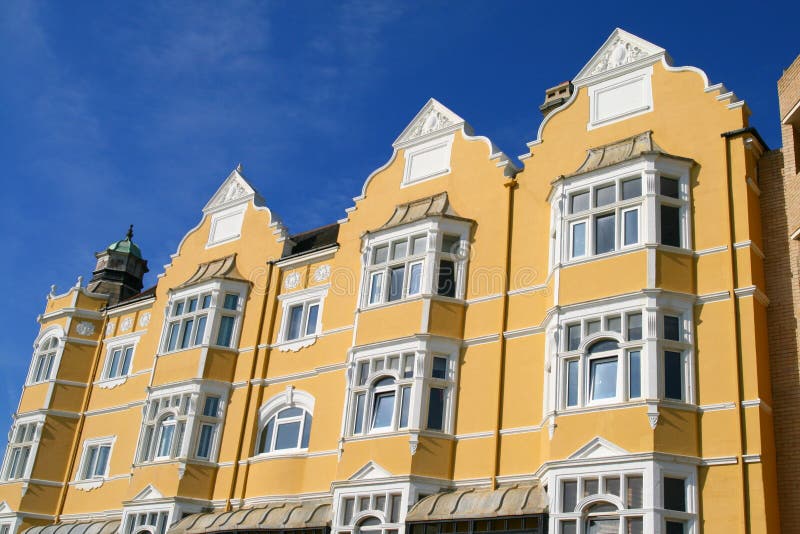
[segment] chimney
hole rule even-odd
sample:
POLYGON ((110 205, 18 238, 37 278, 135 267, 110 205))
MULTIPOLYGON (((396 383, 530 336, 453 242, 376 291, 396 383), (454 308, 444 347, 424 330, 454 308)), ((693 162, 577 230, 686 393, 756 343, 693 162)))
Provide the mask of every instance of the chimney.
POLYGON ((545 101, 539 108, 543 116, 546 116, 549 112, 565 103, 570 98, 574 91, 574 87, 571 81, 565 81, 556 86, 546 90, 545 101))

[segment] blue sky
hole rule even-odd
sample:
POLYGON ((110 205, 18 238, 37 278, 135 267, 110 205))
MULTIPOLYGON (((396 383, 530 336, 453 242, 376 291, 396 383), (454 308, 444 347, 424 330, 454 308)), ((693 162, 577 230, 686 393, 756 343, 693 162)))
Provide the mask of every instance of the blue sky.
POLYGON ((147 282, 152 284, 185 232, 198 223, 201 208, 236 164, 242 162, 247 176, 294 233, 340 219, 368 175, 391 156, 391 143, 431 95, 443 102, 511 155, 520 155, 537 131, 544 90, 575 75, 617 25, 666 49, 678 64, 704 68, 712 83, 723 82, 749 103, 755 125, 772 148, 779 146, 776 80, 800 51, 795 35, 800 3, 787 0, 760 5, 751 2, 626 4, 503 1, 411 2, 323 1, 223 2, 33 2, 5 0, 0 4, 0 154, 4 203, 0 216, 0 247, 7 261, 0 263, 0 289, 10 304, 0 310, 0 418, 15 411, 49 285, 65 290, 80 275, 90 277, 95 252, 123 236, 130 222, 151 269, 147 282))

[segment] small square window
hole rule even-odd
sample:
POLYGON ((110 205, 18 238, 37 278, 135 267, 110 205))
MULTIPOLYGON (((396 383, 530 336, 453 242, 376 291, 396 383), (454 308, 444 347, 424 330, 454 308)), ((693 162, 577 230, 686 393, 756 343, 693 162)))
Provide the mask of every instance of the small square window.
POLYGON ((441 357, 434 357, 432 367, 432 378, 447 379, 447 365, 448 361, 447 358, 441 357))
POLYGON ((679 317, 671 316, 664 316, 664 338, 668 340, 680 341, 680 321, 679 317))
POLYGON ((623 200, 633 199, 641 196, 641 178, 634 178, 636 179, 627 180, 622 182, 622 196, 623 200))
POLYGON ((570 351, 578 349, 580 345, 581 339, 581 324, 575 324, 567 326, 568 347, 567 347, 570 351))
POLYGON ((388 258, 388 252, 389 248, 388 245, 383 245, 385 246, 376 247, 374 253, 373 264, 381 264, 386 262, 388 258))
POLYGON ((627 330, 627 337, 629 341, 638 340, 642 340, 642 317, 641 313, 634 313, 627 316, 628 321, 627 330))
POLYGON ((679 185, 679 180, 662 176, 660 179, 660 195, 678 199, 680 198, 679 185))
POLYGON ((442 239, 442 252, 450 254, 458 254, 460 247, 460 236, 457 235, 445 234, 442 239))
POLYGON ((599 207, 614 203, 616 199, 616 186, 613 184, 606 186, 597 188, 595 191, 595 206, 599 207))
POLYGON ((686 512, 686 499, 685 480, 680 478, 664 477, 664 508, 670 510, 681 511, 686 512))
POLYGON ((589 209, 589 201, 590 199, 588 190, 585 192, 577 193, 573 194, 570 198, 570 213, 575 214, 589 209))

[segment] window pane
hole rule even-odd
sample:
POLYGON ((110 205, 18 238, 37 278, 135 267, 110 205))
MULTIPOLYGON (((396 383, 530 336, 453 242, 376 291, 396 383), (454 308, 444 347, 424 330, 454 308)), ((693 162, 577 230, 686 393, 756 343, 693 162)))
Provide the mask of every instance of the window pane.
POLYGON ((606 320, 607 326, 607 330, 615 332, 621 332, 621 319, 618 315, 614 317, 608 317, 606 320))
POLYGON ((675 179, 665 177, 661 176, 660 179, 660 194, 664 196, 675 198, 680 198, 679 191, 679 181, 675 179))
POLYGON ((184 301, 180 301, 175 304, 174 310, 174 314, 173 315, 177 316, 183 314, 184 308, 184 301))
POLYGON ((105 476, 107 470, 107 466, 110 452, 110 446, 100 446, 98 451, 98 455, 94 472, 94 476, 101 477, 105 476))
POLYGON ((414 295, 419 293, 421 289, 422 263, 415 263, 410 266, 410 276, 408 292, 409 295, 414 295))
POLYGON ((94 473, 94 466, 96 458, 97 452, 97 446, 93 446, 88 448, 83 471, 83 479, 87 479, 92 477, 94 473))
POLYGON ((274 430, 274 423, 275 419, 273 418, 268 421, 268 423, 262 431, 261 436, 259 447, 259 453, 269 452, 271 451, 273 428, 274 430))
POLYGON ((401 259, 405 257, 407 253, 408 244, 406 240, 395 242, 392 246, 392 259, 401 259))
POLYGON ((415 357, 414 354, 405 354, 404 357, 404 363, 403 378, 409 378, 413 377, 413 373, 414 361, 415 357))
POLYGON ((457 235, 445 234, 442 239, 442 252, 453 254, 455 255, 459 253, 460 243, 460 236, 457 235))
POLYGON ((589 207, 589 191, 580 193, 573 194, 570 198, 570 214, 578 213, 587 210, 589 207))
POLYGON ((308 448, 309 438, 310 440, 310 435, 312 420, 311 414, 305 411, 304 418, 303 427, 303 431, 301 443, 301 448, 308 448))
POLYGON ((587 534, 617 534, 619 531, 619 518, 598 518, 596 519, 589 519, 587 522, 587 534))
POLYGON ((429 396, 427 427, 428 429, 437 430, 443 430, 444 406, 444 389, 438 388, 431 388, 429 396))
POLYGON ((664 316, 664 338, 668 340, 680 341, 680 322, 678 317, 672 316, 664 316))
POLYGON ((122 353, 122 349, 115 349, 112 354, 109 370, 109 374, 108 372, 109 377, 114 377, 118 376, 119 372, 119 366, 121 358, 122 353))
POLYGON ((180 324, 177 322, 170 325, 167 348, 168 351, 172 351, 176 349, 177 343, 180 324))
POLYGON ((601 321, 599 320, 594 320, 592 321, 588 321, 587 324, 587 335, 591 335, 600 331, 601 329, 601 321))
POLYGON ((615 476, 605 479, 606 493, 614 495, 620 497, 620 481, 619 477, 615 476))
POLYGON ((188 312, 193 312, 195 311, 197 307, 198 300, 196 297, 189 300, 188 312))
POLYGON ((213 425, 205 424, 201 426, 199 439, 198 440, 197 457, 202 458, 209 458, 210 454, 211 444, 214 429, 213 425))
POLYGON ((568 326, 568 350, 577 350, 579 347, 581 339, 581 326, 582 325, 578 324, 568 326))
POLYGON ((401 388, 401 408, 400 415, 399 428, 404 428, 408 426, 408 420, 410 400, 411 387, 408 386, 401 388))
POLYGON ((364 406, 365 394, 361 393, 356 396, 356 407, 354 417, 354 434, 360 434, 363 429, 363 424, 364 406))
POLYGON ((159 457, 165 457, 170 456, 172 445, 172 439, 174 432, 175 428, 174 424, 166 425, 162 423, 160 439, 159 441, 158 454, 159 457))
POLYGON ((578 360, 572 360, 567 363, 567 406, 576 406, 578 403, 578 360))
POLYGON ((183 327, 183 331, 180 344, 180 348, 186 348, 191 346, 192 333, 192 329, 194 324, 194 319, 190 319, 185 321, 183 327))
POLYGON ((440 260, 439 264, 439 268, 437 288, 437 294, 449 297, 456 297, 455 265, 453 261, 447 260, 440 260))
POLYGON ((390 269, 390 283, 388 301, 393 301, 401 299, 403 295, 403 286, 405 270, 405 265, 396 267, 390 269))
POLYGON ((682 354, 679 352, 665 351, 664 356, 664 385, 665 397, 668 399, 683 400, 682 373, 682 354))
POLYGON ((311 335, 317 333, 318 320, 319 304, 314 304, 309 306, 308 311, 308 317, 307 319, 305 335, 311 335))
POLYGON ((204 295, 202 298, 202 303, 201 307, 202 309, 206 309, 210 307, 211 303, 211 295, 204 295))
POLYGON ((628 534, 643 534, 643 518, 639 517, 631 517, 626 519, 626 524, 627 528, 625 532, 628 534))
POLYGON ((213 396, 209 396, 205 398, 203 413, 204 416, 213 417, 217 417, 219 408, 219 397, 213 396))
POLYGON ((562 484, 562 512, 573 512, 577 502, 577 481, 564 481, 562 484))
POLYGON ((623 200, 635 198, 641 196, 641 178, 637 178, 622 182, 622 196, 623 200))
POLYGON ((395 392, 391 392, 375 394, 374 397, 374 411, 373 415, 372 428, 386 428, 391 426, 394 409, 395 392))
POLYGON ((616 189, 614 184, 608 186, 597 188, 595 191, 595 206, 600 207, 609 204, 614 203, 616 199, 616 189))
POLYGON ((671 510, 682 511, 686 511, 686 503, 685 480, 677 478, 664 477, 664 508, 671 510))
POLYGON ((280 450, 293 448, 297 448, 298 444, 300 428, 300 421, 283 423, 277 425, 277 432, 275 446, 275 450, 280 450))
POLYGON ((120 370, 120 375, 127 375, 129 372, 132 359, 133 351, 133 347, 127 347, 124 351, 124 357, 121 369, 120 370))
POLYGON ((393 494, 391 497, 391 511, 390 520, 393 524, 399 522, 401 510, 401 495, 393 494))
POLYGON ((595 342, 588 348, 588 354, 594 354, 618 349, 619 345, 615 340, 611 339, 602 339, 595 342))
POLYGON ((628 340, 638 340, 642 339, 642 317, 641 313, 637 313, 633 314, 629 314, 627 320, 628 318, 627 336, 628 340))
POLYGON ((369 374, 369 362, 362 362, 359 364, 358 379, 358 385, 364 385, 369 374))
POLYGON ((203 343, 204 334, 207 322, 207 316, 203 315, 197 318, 197 327, 195 335, 194 344, 199 345, 203 343))
POLYGON ((661 244, 679 247, 681 246, 680 217, 680 208, 666 205, 661 205, 661 244))
POLYGON ((615 247, 615 216, 614 213, 603 215, 595 217, 595 254, 600 254, 613 251, 615 247))
POLYGON ((666 534, 685 534, 685 522, 681 521, 666 521, 666 534))
POLYGON ((592 495, 599 493, 599 480, 595 478, 588 478, 583 480, 584 489, 583 494, 584 497, 592 495))
POLYGON ((417 236, 413 238, 413 250, 412 254, 415 255, 424 253, 426 249, 427 236, 417 236))
POLYGON ((447 379, 447 365, 448 361, 447 358, 441 357, 434 357, 432 365, 432 378, 447 379))
POLYGON ((590 377, 591 399, 596 400, 614 398, 616 394, 617 358, 601 359, 590 361, 590 377))
POLYGON ((583 222, 572 225, 572 234, 571 257, 580 257, 585 255, 586 247, 586 223, 583 222))
POLYGON ((623 245, 630 245, 638 243, 638 210, 630 210, 624 212, 624 236, 623 245))
POLYGON ((380 302, 381 298, 383 278, 383 273, 374 273, 371 278, 370 291, 369 303, 372 304, 380 302))
POLYGON ((289 308, 289 323, 287 331, 287 340, 291 340, 299 338, 300 336, 302 320, 303 306, 301 305, 296 305, 289 308))
POLYGON ((562 521, 561 524, 560 534, 576 534, 576 523, 573 519, 569 521, 562 521))
POLYGON ((237 294, 226 294, 225 297, 223 307, 229 310, 236 310, 238 306, 238 299, 239 299, 237 294))
POLYGON ((388 245, 384 245, 376 248, 374 254, 373 264, 381 264, 386 262, 388 258, 388 245))
POLYGON ((232 339, 234 324, 234 318, 229 316, 222 316, 220 320, 220 327, 216 345, 227 347, 230 347, 232 339))
POLYGON ((639 509, 643 507, 643 476, 626 476, 627 488, 627 496, 626 501, 629 508, 639 509))
POLYGON ((641 397, 641 355, 640 351, 629 351, 629 398, 637 398, 641 397))

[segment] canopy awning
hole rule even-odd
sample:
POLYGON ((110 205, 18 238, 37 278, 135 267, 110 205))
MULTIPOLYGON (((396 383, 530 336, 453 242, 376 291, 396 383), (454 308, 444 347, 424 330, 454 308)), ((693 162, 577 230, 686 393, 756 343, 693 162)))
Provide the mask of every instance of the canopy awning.
POLYGON ((508 517, 541 514, 547 511, 548 499, 544 489, 537 484, 514 484, 516 485, 503 486, 493 490, 489 488, 467 488, 434 494, 422 499, 411 508, 406 517, 406 522, 418 522, 485 518, 508 517))
POLYGON ((330 498, 314 500, 270 503, 263 506, 241 509, 237 511, 194 514, 185 518, 169 529, 169 534, 190 534, 235 531, 308 529, 315 528, 324 528, 330 524, 332 507, 330 498))
POLYGON ((116 534, 120 526, 120 520, 105 520, 103 521, 77 522, 56 523, 51 525, 41 526, 37 526, 26 529, 22 534, 116 534))

